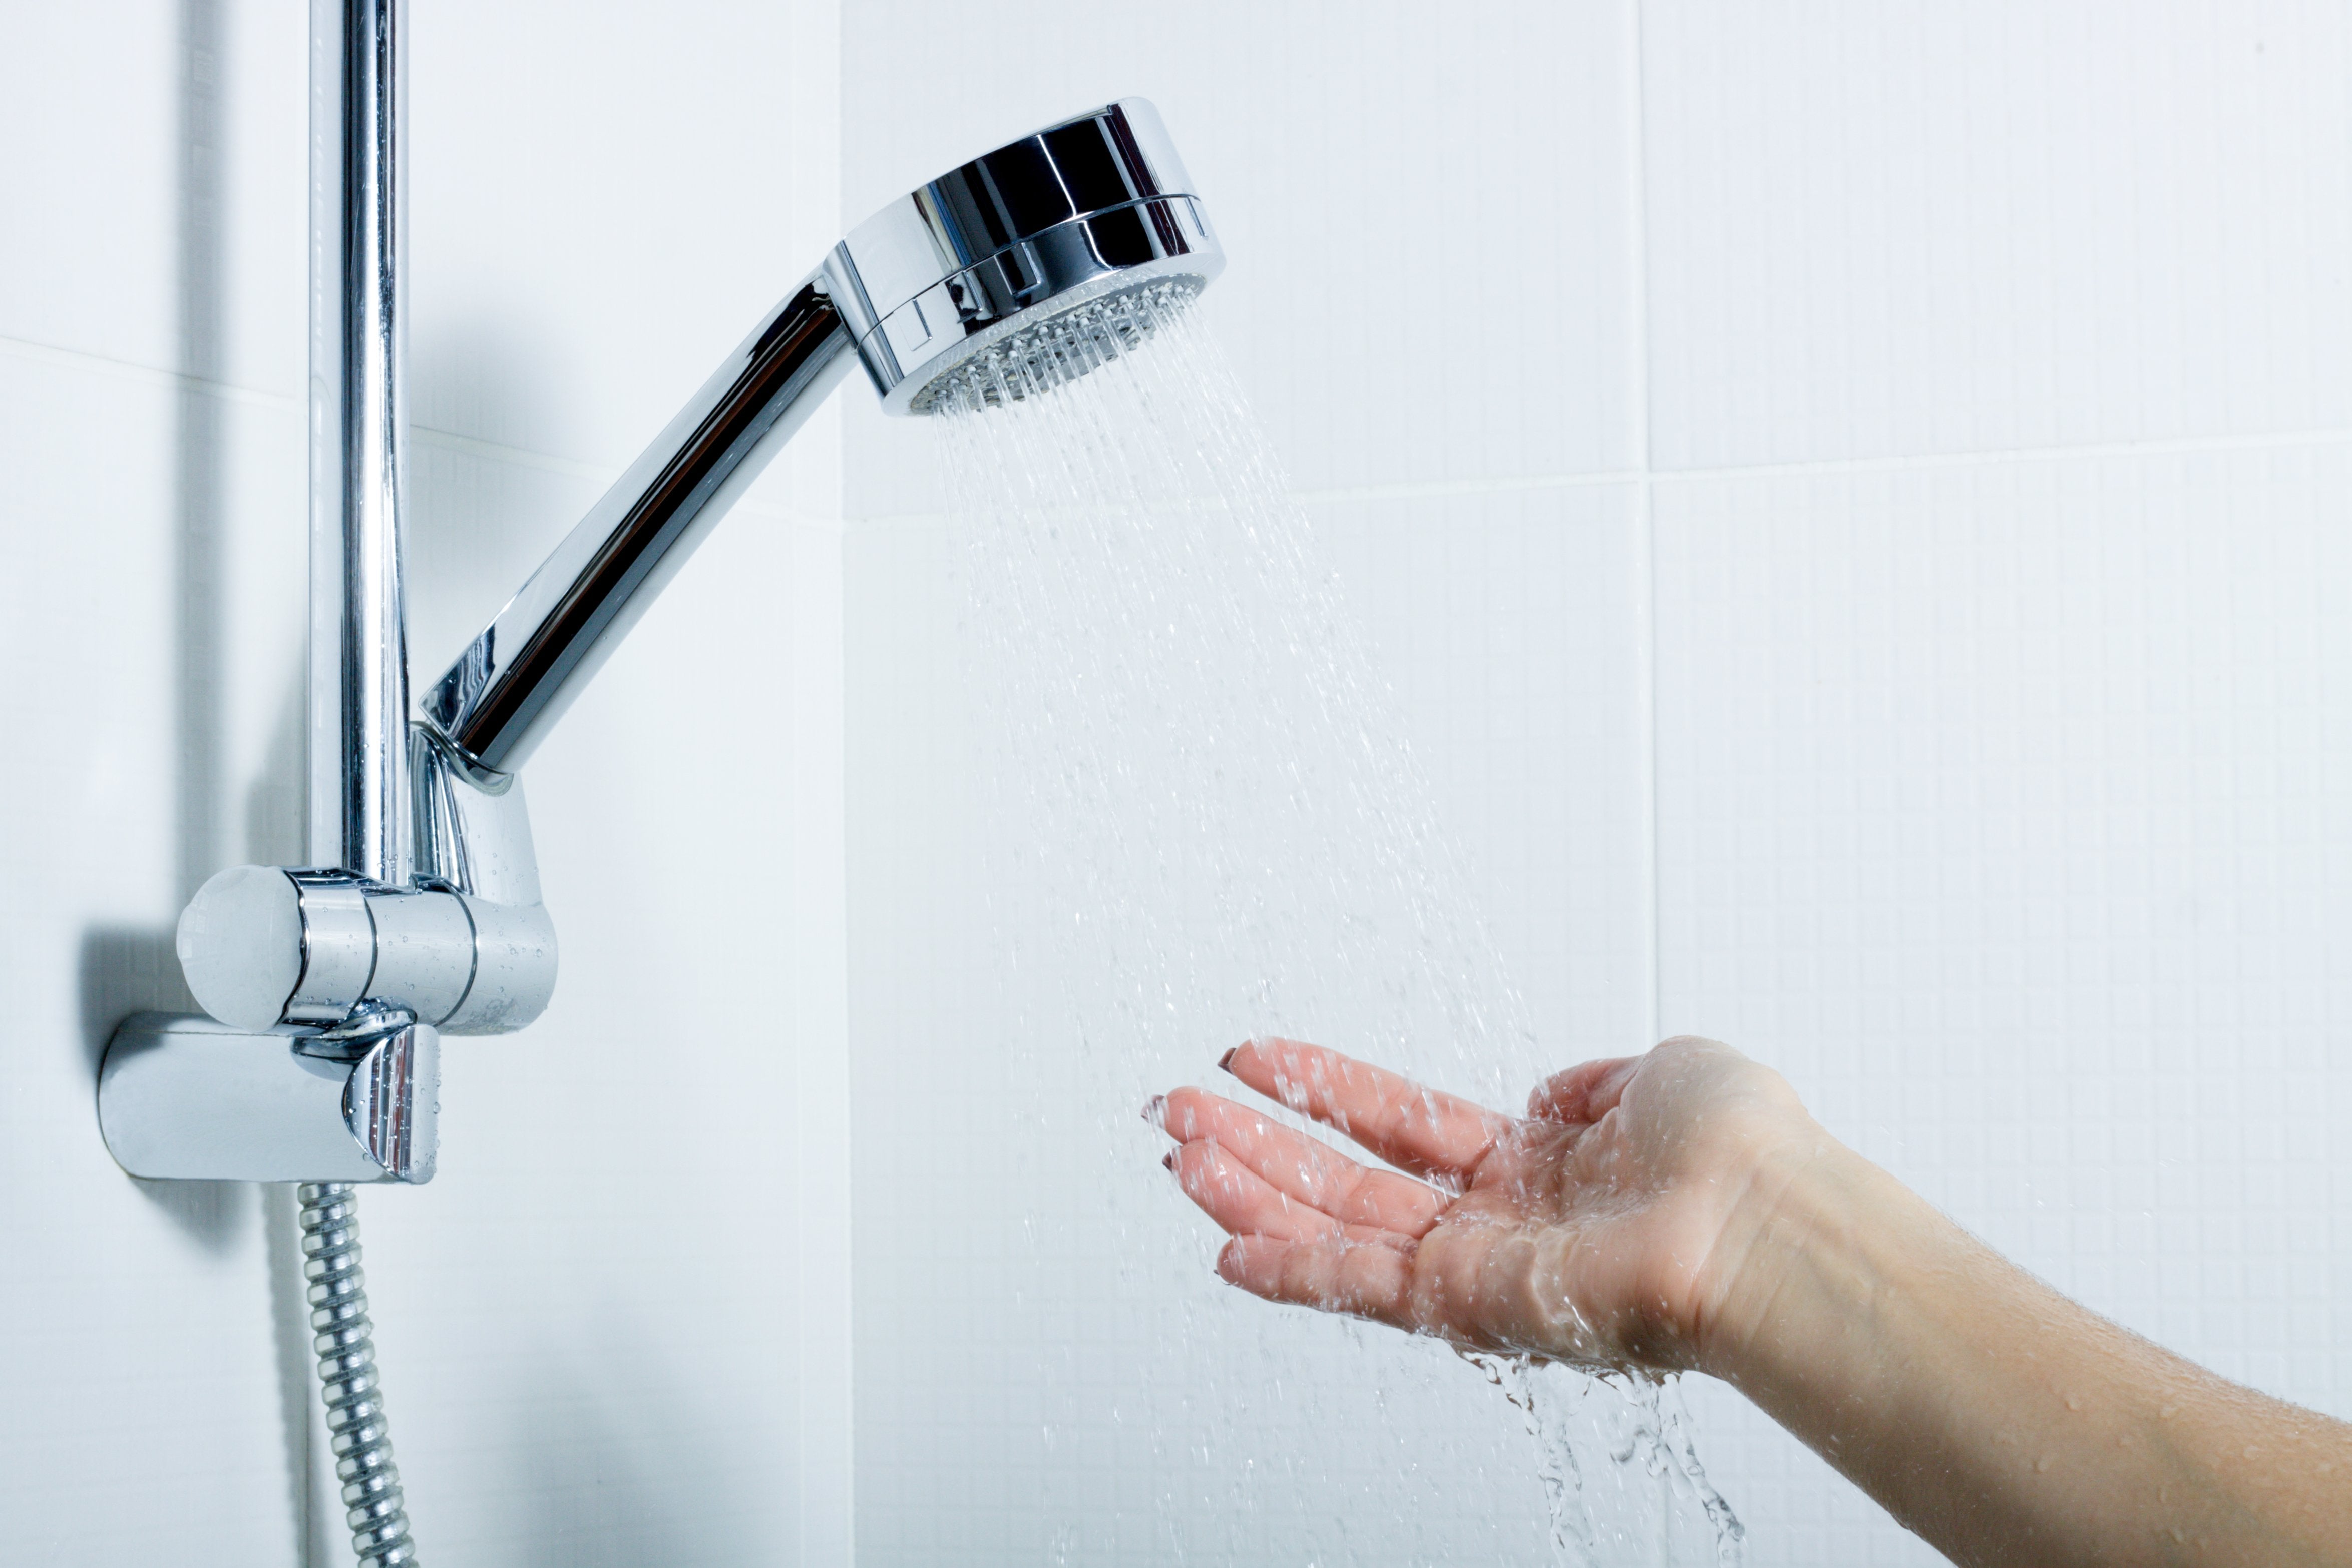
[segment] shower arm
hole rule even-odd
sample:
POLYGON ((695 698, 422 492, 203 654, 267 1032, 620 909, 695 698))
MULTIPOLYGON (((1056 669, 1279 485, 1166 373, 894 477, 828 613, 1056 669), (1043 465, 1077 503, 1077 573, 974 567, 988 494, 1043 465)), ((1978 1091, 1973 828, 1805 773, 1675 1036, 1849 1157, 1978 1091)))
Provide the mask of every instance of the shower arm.
POLYGON ((858 360, 888 413, 916 413, 953 367, 1002 344, 1039 313, 1066 316, 1091 301, 1173 280, 1197 289, 1221 271, 1223 258, 1154 107, 1129 99, 1012 143, 932 182, 856 228, 761 321, 425 694, 410 758, 419 805, 417 874, 462 885, 491 813, 483 797, 500 797, 571 701, 705 536, 858 360))
MULTIPOLYGON (((851 332, 833 302, 822 267, 791 292, 729 357, 426 693, 423 702, 422 752, 441 773, 492 795, 500 795, 579 691, 713 526, 844 377, 853 363, 851 332)), ((439 826, 419 838, 425 857, 452 849, 439 826)))

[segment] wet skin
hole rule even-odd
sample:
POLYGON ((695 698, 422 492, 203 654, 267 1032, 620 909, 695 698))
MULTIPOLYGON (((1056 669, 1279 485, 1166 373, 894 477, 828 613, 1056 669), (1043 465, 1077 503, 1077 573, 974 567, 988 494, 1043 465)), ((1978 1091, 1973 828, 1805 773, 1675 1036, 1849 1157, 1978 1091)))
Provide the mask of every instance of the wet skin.
POLYGON ((1153 1100, 1145 1115, 1178 1142, 1166 1161, 1186 1194, 1231 1235, 1216 1262, 1222 1279, 1265 1299, 1372 1320, 1480 1350, 1589 1363, 1706 1373, 1728 1380, 1937 1547, 1962 1563, 2352 1564, 2352 1427, 2231 1384, 2089 1312, 1990 1252, 1895 1179, 1831 1138, 1779 1076, 1719 1043, 1677 1038, 1637 1058, 1587 1063, 1538 1087, 1524 1118, 1507 1117, 1320 1047, 1267 1038, 1243 1045, 1221 1064, 1248 1089, 1343 1133, 1388 1167, 1363 1163, 1230 1099, 1189 1087, 1153 1100))

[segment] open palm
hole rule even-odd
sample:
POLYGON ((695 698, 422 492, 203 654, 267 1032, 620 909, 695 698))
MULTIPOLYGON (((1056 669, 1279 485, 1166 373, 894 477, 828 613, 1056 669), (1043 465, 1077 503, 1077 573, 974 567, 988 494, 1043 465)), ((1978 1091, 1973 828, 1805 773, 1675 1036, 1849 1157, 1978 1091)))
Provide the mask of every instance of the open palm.
POLYGON ((1784 1147, 1801 1143, 1811 1121, 1780 1077, 1713 1041, 1672 1040, 1640 1058, 1589 1063, 1558 1075, 1536 1089, 1527 1119, 1517 1121, 1321 1047, 1270 1038, 1241 1046, 1223 1064, 1248 1087, 1345 1134, 1394 1169, 1373 1169, 1244 1106, 1197 1089, 1175 1089, 1146 1112, 1181 1145, 1167 1160, 1186 1193, 1232 1236, 1216 1264, 1222 1278, 1261 1297, 1373 1320, 1469 1347, 1579 1362, 1691 1366, 1747 1238, 1729 1234, 1732 1214, 1784 1147))

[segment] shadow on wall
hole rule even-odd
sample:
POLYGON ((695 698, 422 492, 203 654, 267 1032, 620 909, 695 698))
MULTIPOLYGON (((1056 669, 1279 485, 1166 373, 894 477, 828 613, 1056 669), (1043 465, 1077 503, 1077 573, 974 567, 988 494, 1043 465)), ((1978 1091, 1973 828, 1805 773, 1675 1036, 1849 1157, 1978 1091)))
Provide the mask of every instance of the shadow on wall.
POLYGON ((676 1391, 696 1381, 667 1367, 667 1349, 657 1338, 607 1323, 594 1338, 593 1369, 548 1359, 518 1366, 520 1381, 499 1404, 523 1417, 505 1438, 510 1481, 503 1494, 520 1502, 528 1523, 520 1568, 637 1568, 644 1563, 731 1565, 768 1560, 778 1552, 778 1507, 759 1501, 753 1488, 775 1468, 776 1454, 742 1444, 729 1441, 720 1417, 672 1404, 676 1391), (636 1369, 616 1382, 613 1368, 636 1369))
MULTIPOLYGON (((222 0, 184 0, 181 6, 178 265, 180 388, 175 435, 173 810, 176 906, 231 858, 235 828, 224 819, 228 788, 225 743, 226 439, 220 384, 226 378, 222 222, 226 144, 226 33, 222 0)), ((229 1182, 127 1180, 190 1238, 216 1257, 234 1251, 257 1218, 264 1225, 287 1450, 290 1515, 306 1528, 305 1560, 320 1560, 319 1511, 310 1505, 311 1443, 310 1336, 291 1186, 229 1182)), ((198 1012, 183 975, 172 927, 100 924, 83 931, 77 953, 79 1047, 94 1100, 97 1079, 110 1038, 125 1016, 142 1011, 198 1012)), ((270 864, 294 863, 303 856, 302 743, 307 703, 299 668, 242 816, 244 860, 270 864)))
MULTIPOLYGON (((171 931, 144 928, 100 926, 84 931, 79 955, 80 1044, 94 1091, 98 1069, 110 1035, 125 1016, 144 1010, 196 1011, 181 973, 171 931)), ((249 1183, 134 1181, 140 1191, 193 1239, 215 1254, 226 1253, 237 1243, 254 1205, 249 1183)))
MULTIPOLYGON (((223 792, 223 546, 225 437, 221 399, 207 384, 221 380, 225 363, 223 336, 224 27, 220 0, 185 0, 182 9, 178 279, 180 369, 197 384, 184 386, 178 398, 175 445, 173 754, 174 891, 182 902, 219 866, 223 792)), ((195 1011, 177 962, 172 929, 100 925, 84 931, 78 952, 79 1046, 93 1089, 109 1038, 123 1017, 142 1010, 195 1011)), ((247 1184, 140 1182, 140 1191, 210 1251, 224 1252, 235 1244, 255 1205, 247 1184)), ((257 803, 250 823, 258 831, 273 803, 257 803)), ((273 746, 272 774, 278 771, 280 747, 273 746)))
POLYGON ((551 431, 576 430, 581 421, 564 405, 565 389, 572 381, 561 349, 524 324, 479 309, 468 315, 421 324, 411 348, 411 382, 416 422, 410 451, 404 550, 409 604, 409 643, 414 683, 430 683, 459 654, 579 519, 601 486, 574 460, 537 453, 551 431), (494 458, 448 438, 453 435, 514 449, 494 458))

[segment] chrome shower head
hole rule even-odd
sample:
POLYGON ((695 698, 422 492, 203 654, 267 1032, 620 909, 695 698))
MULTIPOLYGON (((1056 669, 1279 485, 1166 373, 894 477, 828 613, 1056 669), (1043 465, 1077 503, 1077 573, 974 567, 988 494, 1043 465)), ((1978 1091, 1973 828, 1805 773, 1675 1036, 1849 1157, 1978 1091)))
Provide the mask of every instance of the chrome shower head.
POLYGON ((926 184, 856 227, 833 252, 824 269, 830 292, 888 414, 928 414, 949 405, 957 386, 971 399, 994 403, 1082 375, 1150 332, 1157 321, 1197 295, 1223 268, 1224 257, 1153 105, 1130 98, 1067 120, 976 159, 926 184))

